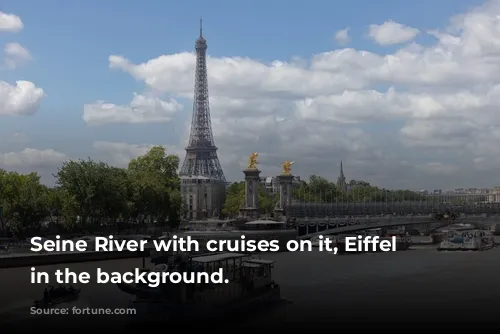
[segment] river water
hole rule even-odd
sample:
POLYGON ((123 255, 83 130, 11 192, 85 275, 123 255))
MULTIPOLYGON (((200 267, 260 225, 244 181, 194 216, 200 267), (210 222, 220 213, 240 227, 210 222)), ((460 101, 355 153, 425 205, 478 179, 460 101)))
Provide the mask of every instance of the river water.
MULTIPOLYGON (((437 252, 434 246, 418 246, 411 250, 398 252, 348 255, 334 255, 324 252, 267 253, 261 256, 266 259, 275 260, 274 278, 280 285, 285 302, 274 308, 257 312, 246 318, 246 323, 270 322, 291 324, 302 321, 333 321, 337 319, 364 319, 376 317, 383 320, 393 317, 424 321, 448 318, 473 317, 478 320, 495 320, 500 311, 495 306, 500 300, 500 248, 482 252, 437 252)), ((18 321, 22 319, 33 320, 28 314, 33 300, 41 298, 43 286, 30 283, 30 268, 0 269, 0 318, 18 321)), ((126 307, 130 296, 123 293, 115 285, 91 283, 81 286, 82 292, 77 305, 81 307, 108 308, 126 307)), ((98 267, 109 272, 114 271, 125 272, 142 265, 141 258, 100 262, 45 266, 37 269, 50 272, 67 267, 76 272, 86 271, 93 274, 98 267)), ((37 321, 48 316, 38 316, 37 321)))

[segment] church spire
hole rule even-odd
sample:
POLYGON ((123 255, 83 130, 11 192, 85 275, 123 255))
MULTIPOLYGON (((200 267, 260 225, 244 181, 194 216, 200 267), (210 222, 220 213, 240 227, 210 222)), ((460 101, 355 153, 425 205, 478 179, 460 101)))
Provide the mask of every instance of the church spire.
POLYGON ((337 181, 337 186, 338 190, 345 191, 347 190, 347 185, 346 180, 343 169, 343 163, 341 160, 340 170, 340 174, 337 181))

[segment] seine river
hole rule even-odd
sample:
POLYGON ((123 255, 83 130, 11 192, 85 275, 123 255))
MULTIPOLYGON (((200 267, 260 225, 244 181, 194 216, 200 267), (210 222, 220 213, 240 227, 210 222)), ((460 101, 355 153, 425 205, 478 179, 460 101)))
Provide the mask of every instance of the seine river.
MULTIPOLYGON (((418 246, 413 250, 385 253, 348 255, 333 255, 321 252, 270 253, 262 254, 263 258, 275 260, 274 278, 280 285, 284 302, 280 305, 251 315, 244 320, 249 323, 263 321, 292 323, 298 321, 319 321, 374 316, 412 319, 420 321, 440 319, 444 317, 473 317, 478 320, 494 320, 500 311, 495 306, 500 299, 500 248, 482 252, 437 252, 433 246, 418 246)), ((43 287, 29 283, 30 268, 0 269, 0 319, 7 317, 14 321, 30 320, 34 316, 28 316, 33 300, 41 298, 43 287)), ((129 297, 113 285, 91 283, 81 286, 82 294, 77 303, 78 307, 109 308, 126 307, 129 297)), ((108 272, 113 271, 125 272, 142 264, 141 258, 100 262, 47 266, 42 268, 48 272, 67 267, 74 271, 86 271, 92 274, 99 267, 108 272)), ((46 316, 41 315, 37 321, 46 316)))

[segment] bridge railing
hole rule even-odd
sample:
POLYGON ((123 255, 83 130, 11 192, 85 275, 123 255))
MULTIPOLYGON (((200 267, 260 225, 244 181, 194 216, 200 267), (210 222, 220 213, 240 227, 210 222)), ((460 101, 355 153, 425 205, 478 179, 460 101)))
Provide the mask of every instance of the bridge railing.
POLYGON ((409 218, 401 217, 382 217, 378 218, 374 217, 362 219, 351 218, 339 219, 334 218, 327 220, 315 219, 298 221, 295 225, 297 231, 297 235, 302 238, 309 238, 317 235, 345 233, 375 228, 407 226, 412 225, 427 225, 429 232, 445 226, 462 222, 465 223, 475 224, 480 226, 484 224, 490 224, 494 218, 481 216, 468 216, 458 220, 449 220, 431 221, 427 220, 423 217, 413 217, 409 218))
POLYGON ((288 217, 304 218, 305 217, 323 217, 327 216, 334 217, 374 215, 399 214, 409 214, 422 215, 441 212, 452 212, 456 214, 496 214, 500 213, 500 203, 480 203, 464 205, 451 205, 447 203, 411 202, 412 203, 398 202, 391 203, 385 202, 379 203, 294 203, 285 209, 288 217))

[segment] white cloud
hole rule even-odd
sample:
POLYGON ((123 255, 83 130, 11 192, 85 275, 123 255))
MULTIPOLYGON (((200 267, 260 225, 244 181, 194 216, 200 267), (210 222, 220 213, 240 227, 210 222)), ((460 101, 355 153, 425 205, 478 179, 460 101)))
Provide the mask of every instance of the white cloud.
POLYGON ((0 137, 0 141, 5 142, 11 144, 25 144, 29 142, 30 140, 29 136, 27 134, 20 132, 14 132, 7 134, 4 136, 0 137))
POLYGON ((21 20, 17 15, 5 13, 0 11, 0 32, 17 32, 22 30, 24 26, 21 20))
POLYGON ((344 28, 346 29, 339 30, 336 32, 334 38, 337 43, 341 45, 345 45, 350 42, 349 32, 349 28, 344 28))
MULTIPOLYGON (((0 81, 0 116, 25 116, 34 115, 37 111, 42 100, 46 95, 43 89, 36 87, 33 82, 22 80, 17 80, 15 86, 5 81, 0 81)), ((32 59, 30 52, 19 43, 11 42, 4 45, 4 55, 3 64, 0 65, 0 69, 8 69, 13 70, 23 65, 32 59)), ((0 32, 5 31, 16 32, 22 30, 24 26, 21 20, 18 16, 12 14, 8 14, 0 11, 0 32)))
POLYGON ((20 116, 22 115, 27 116, 35 114, 39 107, 42 100, 46 95, 43 89, 36 87, 34 83, 27 81, 17 81, 15 87, 4 81, 0 81, 0 116, 20 116))
MULTIPOLYGON (((155 145, 151 144, 132 144, 121 142, 95 141, 92 146, 100 153, 104 155, 102 160, 114 165, 121 167, 126 167, 131 160, 137 157, 145 154, 155 145)), ((176 154, 178 155, 183 152, 174 146, 167 145, 163 145, 166 149, 168 154, 176 154)))
POLYGON ((429 163, 422 165, 418 165, 417 168, 418 169, 423 172, 426 173, 434 174, 439 175, 447 175, 452 174, 458 171, 458 167, 455 165, 447 165, 440 162, 429 162, 429 163))
POLYGON ((70 159, 66 154, 53 149, 42 149, 26 148, 20 151, 13 151, 5 153, 0 153, 0 168, 7 170, 14 170, 21 173, 27 173, 36 172, 41 178, 41 182, 50 186, 54 185, 55 180, 53 174, 62 163, 70 159))
POLYGON ((0 153, 0 166, 2 165, 9 168, 19 168, 23 169, 28 168, 39 168, 54 167, 69 159, 65 154, 51 149, 40 150, 31 148, 26 148, 19 152, 0 153))
POLYGON ((132 102, 128 105, 117 105, 100 101, 92 104, 88 104, 84 106, 83 120, 89 124, 124 123, 142 123, 165 122, 170 121, 172 116, 179 111, 182 110, 182 106, 176 100, 172 99, 165 101, 155 97, 150 97, 138 94, 134 94, 132 102))
MULTIPOLYGON (((241 178, 241 170, 250 152, 260 152, 263 174, 279 173, 279 163, 285 159, 295 159, 294 172, 305 176, 315 172, 336 179, 340 158, 344 160, 347 177, 368 180, 387 187, 436 188, 458 186, 495 185, 500 153, 500 84, 500 1, 494 0, 451 19, 446 29, 430 30, 435 39, 431 44, 422 45, 415 43, 402 47, 389 55, 349 48, 314 54, 310 60, 266 63, 243 57, 223 58, 209 57, 208 64, 213 129, 221 160, 229 179, 241 178)), ((191 52, 159 56, 139 65, 123 57, 112 55, 109 59, 110 68, 129 73, 134 79, 145 82, 148 89, 175 97, 192 98, 195 57, 191 52)), ((381 43, 403 42, 410 39, 409 29, 394 23, 381 26, 401 29, 379 29, 376 35, 381 43)))
POLYGON ((413 39, 419 34, 419 30, 393 21, 389 20, 380 25, 373 24, 369 26, 369 36, 377 43, 381 45, 389 45, 398 44, 402 43, 407 42, 413 39))
POLYGON ((18 43, 7 43, 4 48, 4 68, 13 70, 23 65, 32 59, 32 57, 27 49, 18 43))

